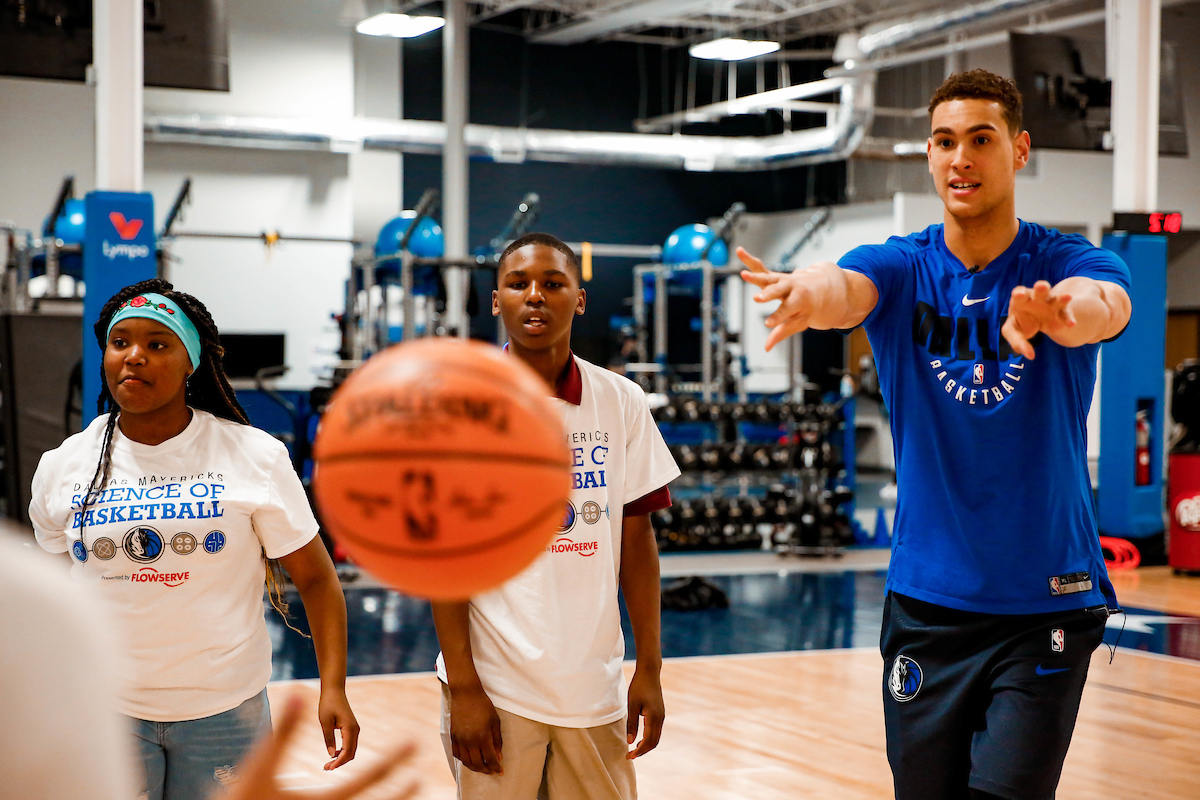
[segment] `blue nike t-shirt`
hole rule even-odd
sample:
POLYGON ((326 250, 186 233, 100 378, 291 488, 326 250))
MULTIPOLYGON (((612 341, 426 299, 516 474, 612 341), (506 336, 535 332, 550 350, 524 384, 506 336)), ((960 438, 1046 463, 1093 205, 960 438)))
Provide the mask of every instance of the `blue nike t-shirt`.
POLYGON ((1120 258, 1084 239, 1022 221, 1010 248, 977 274, 970 273, 945 245, 942 224, 878 245, 857 247, 839 261, 840 266, 866 275, 879 290, 879 302, 863 323, 874 352, 882 391, 891 419, 899 491, 887 590, 953 609, 994 614, 1035 614, 1117 603, 1100 548, 1086 457, 1086 419, 1093 393, 1099 344, 1065 348, 1040 335, 1034 339, 1035 360, 1014 354, 1000 334, 1013 287, 1080 276, 1111 282, 1129 290, 1129 270, 1120 258))

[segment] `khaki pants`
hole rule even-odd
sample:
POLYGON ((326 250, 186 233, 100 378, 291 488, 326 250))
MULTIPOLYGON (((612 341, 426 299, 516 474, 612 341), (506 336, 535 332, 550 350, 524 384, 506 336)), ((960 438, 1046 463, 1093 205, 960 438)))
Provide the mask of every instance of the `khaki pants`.
POLYGON ((610 800, 636 800, 636 785, 632 761, 627 759, 626 723, 624 719, 610 724, 591 728, 567 728, 538 723, 497 708, 503 739, 503 775, 486 775, 469 770, 453 757, 450 735, 450 695, 446 686, 442 684, 442 707, 441 736, 449 764, 457 784, 459 800, 610 800))

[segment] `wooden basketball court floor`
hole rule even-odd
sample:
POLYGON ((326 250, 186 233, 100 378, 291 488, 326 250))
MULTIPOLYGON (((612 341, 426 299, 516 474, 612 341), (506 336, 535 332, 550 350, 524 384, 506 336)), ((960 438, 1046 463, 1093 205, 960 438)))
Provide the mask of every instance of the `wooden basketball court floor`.
MULTIPOLYGON (((640 797, 655 800, 792 800, 862 800, 893 797, 882 724, 882 661, 875 647, 680 658, 664 662, 663 683, 668 716, 659 748, 636 762, 640 797)), ((1107 646, 1094 655, 1075 734, 1058 793, 1060 800, 1123 800, 1127 798, 1200 798, 1200 661, 1119 647, 1111 664, 1107 646)), ((432 672, 352 678, 347 690, 363 730, 356 762, 332 774, 319 769, 326 757, 314 713, 310 713, 281 772, 281 785, 296 789, 339 784, 399 740, 412 739, 421 749, 408 775, 421 779, 420 799, 443 800, 456 796, 438 732, 440 688, 432 672)), ((1200 617, 1200 577, 1177 576, 1164 566, 1113 575, 1123 605, 1172 615, 1200 617)), ((268 689, 276 708, 285 694, 295 691, 311 699, 315 710, 316 681, 274 681, 268 689)), ((372 797, 385 797, 408 779, 399 774, 372 797)), ((1200 622, 1182 633, 1200 640, 1200 622)))

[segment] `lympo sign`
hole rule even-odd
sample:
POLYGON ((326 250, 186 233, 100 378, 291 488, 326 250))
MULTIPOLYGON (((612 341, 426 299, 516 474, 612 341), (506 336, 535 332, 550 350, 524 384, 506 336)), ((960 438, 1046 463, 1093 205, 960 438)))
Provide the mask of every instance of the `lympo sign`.
POLYGON ((136 193, 93 191, 85 199, 86 226, 83 254, 83 275, 86 287, 84 303, 83 348, 83 422, 85 426, 96 414, 96 399, 99 395, 101 352, 96 343, 93 327, 105 302, 122 287, 157 276, 153 199, 149 193, 136 193))

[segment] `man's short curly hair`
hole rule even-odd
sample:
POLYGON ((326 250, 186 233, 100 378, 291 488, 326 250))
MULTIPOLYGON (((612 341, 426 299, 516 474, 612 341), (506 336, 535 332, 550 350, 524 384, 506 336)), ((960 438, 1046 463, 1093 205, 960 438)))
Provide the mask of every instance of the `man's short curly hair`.
POLYGON ((937 106, 946 101, 962 99, 983 99, 997 102, 1001 107, 1003 116, 1013 136, 1022 130, 1022 99, 1014 81, 1005 78, 983 69, 976 69, 966 72, 956 73, 947 78, 932 96, 928 108, 929 114, 932 115, 937 106))

